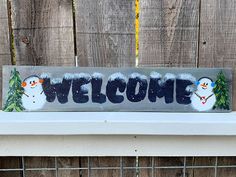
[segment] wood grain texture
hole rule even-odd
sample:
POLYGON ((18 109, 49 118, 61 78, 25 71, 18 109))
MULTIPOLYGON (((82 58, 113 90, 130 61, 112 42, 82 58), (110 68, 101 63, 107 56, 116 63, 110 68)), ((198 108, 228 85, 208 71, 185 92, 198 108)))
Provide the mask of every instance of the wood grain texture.
MULTIPOLYGON (((21 158, 19 157, 0 157, 0 170, 3 169, 20 169, 21 167, 21 158)), ((4 171, 0 171, 0 176, 3 177, 21 177, 21 172, 19 171, 7 171, 9 172, 4 171)))
POLYGON ((9 34, 8 17, 7 4, 7 0, 0 0, 0 37, 0 105, 3 105, 1 104, 2 98, 2 65, 7 65, 11 64, 10 44, 9 38, 9 34))
MULTIPOLYGON (((201 9, 200 32, 199 55, 199 67, 225 67, 236 68, 236 0, 201 0, 201 9)), ((233 100, 236 99, 236 71, 234 77, 234 93, 233 100)), ((236 102, 234 101, 234 110, 236 110, 236 102)))
MULTIPOLYGON (((214 157, 187 157, 186 162, 186 166, 210 166, 214 167, 215 166, 216 158, 214 157)), ((213 168, 187 168, 186 171, 186 176, 191 177, 214 177, 215 175, 215 169, 213 168)))
POLYGON ((203 168, 205 169, 201 168, 197 168, 193 169, 189 168, 186 170, 186 176, 191 177, 215 177, 215 169, 213 168, 203 168))
POLYGON ((24 159, 25 163, 25 168, 55 168, 55 159, 52 157, 27 157, 24 159))
POLYGON ((79 64, 79 66, 102 66, 107 67, 134 66, 135 62, 135 28, 134 24, 135 16, 135 5, 134 0, 95 0, 75 0, 76 12, 76 25, 77 49, 79 64))
MULTIPOLYGON (((179 168, 184 166, 184 158, 182 157, 157 157, 153 158, 149 157, 140 157, 139 160, 139 166, 144 168, 141 169, 139 173, 139 177, 153 177, 151 176, 160 177, 179 177, 183 176, 184 171, 183 168, 179 168), (160 168, 155 168, 155 167, 159 167, 160 168), (172 167, 177 167, 175 168, 172 167)), ((187 177, 214 177, 214 168, 191 168, 188 166, 210 166, 214 167, 215 163, 215 158, 213 157, 188 157, 186 160, 186 167, 188 167, 185 172, 187 177)), ((224 161, 223 164, 227 164, 224 161)))
POLYGON ((56 167, 55 160, 55 158, 51 157, 27 157, 24 159, 25 165, 26 170, 27 168, 25 175, 28 177, 39 177, 37 176, 44 177, 56 177, 56 173, 55 170, 33 170, 31 169, 40 168, 52 168, 52 169, 56 167))
MULTIPOLYGON (((14 41, 16 52, 16 65, 49 65, 70 66, 74 65, 74 40, 73 35, 72 0, 37 0, 33 1, 29 0, 12 0, 12 13, 14 41)), ((54 160, 53 158, 28 158, 26 161, 26 166, 38 168, 43 166, 46 168, 55 167, 54 160)), ((30 177, 39 176, 46 177, 52 177, 56 176, 55 171, 28 171, 25 176, 30 177)))
POLYGON ((128 177, 137 177, 138 170, 134 169, 136 168, 131 169, 128 167, 136 167, 136 163, 137 161, 136 157, 122 157, 122 165, 123 169, 122 171, 122 175, 119 176, 128 177))
POLYGON ((199 18, 199 0, 144 0, 140 2, 140 18, 139 57, 139 66, 152 66, 179 67, 177 66, 186 67, 195 67, 198 53, 198 34, 199 24, 198 26, 199 18))
POLYGON ((12 0, 12 8, 13 30, 15 39, 16 59, 16 63, 19 65, 74 65, 74 44, 73 35, 72 0, 37 0, 33 1, 29 0, 12 0))
MULTIPOLYGON (((162 167, 179 166, 184 166, 184 158, 182 157, 158 157, 154 159, 154 166, 157 167, 162 167)), ((153 172, 155 173, 157 177, 161 177, 174 176, 179 177, 183 176, 183 169, 181 168, 177 168, 177 167, 174 169, 157 169, 153 172)))
POLYGON ((120 168, 119 170, 120 164, 120 158, 118 157, 91 157, 90 160, 90 168, 91 168, 90 172, 90 177, 101 177, 99 176, 106 177, 119 177, 120 175, 120 168), (113 169, 91 169, 93 168, 105 168, 103 167, 109 167, 113 169), (118 169, 114 169, 117 168, 118 166, 118 169))
MULTIPOLYGON (((219 168, 218 170, 217 168, 218 177, 235 177, 236 172, 236 168, 219 168)), ((236 165, 236 158, 234 157, 219 157, 218 160, 218 165, 236 165)))
MULTIPOLYGON (((62 157, 58 158, 58 168, 88 168, 88 158, 86 157, 62 157)), ((88 171, 87 169, 75 170, 71 170, 66 169, 62 170, 59 170, 58 172, 58 176, 61 177, 79 177, 77 176, 83 177, 87 177, 88 175, 88 171)))
POLYGON ((138 163, 139 167, 145 167, 139 170, 139 177, 152 177, 154 173, 152 168, 149 167, 154 167, 154 163, 152 162, 154 162, 152 157, 139 157, 139 159, 138 163))
POLYGON ((140 170, 139 176, 142 177, 153 177, 151 176, 160 177, 183 176, 183 169, 181 168, 175 167, 177 168, 170 168, 168 169, 167 167, 179 166, 183 166, 184 160, 184 158, 180 157, 157 157, 153 158, 149 157, 143 157, 139 158, 139 166, 144 168, 140 170), (154 168, 156 167, 164 167, 162 168, 154 168), (150 168, 145 168, 145 167, 149 167, 150 168))

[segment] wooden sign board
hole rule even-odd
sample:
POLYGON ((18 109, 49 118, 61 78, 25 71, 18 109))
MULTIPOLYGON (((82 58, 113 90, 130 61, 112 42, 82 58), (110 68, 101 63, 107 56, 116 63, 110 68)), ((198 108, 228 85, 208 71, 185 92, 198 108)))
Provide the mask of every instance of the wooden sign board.
POLYGON ((191 68, 187 69, 181 68, 98 68, 64 67, 16 66, 3 66, 3 110, 6 111, 147 111, 190 112, 227 112, 231 111, 232 105, 232 71, 229 69, 191 68))

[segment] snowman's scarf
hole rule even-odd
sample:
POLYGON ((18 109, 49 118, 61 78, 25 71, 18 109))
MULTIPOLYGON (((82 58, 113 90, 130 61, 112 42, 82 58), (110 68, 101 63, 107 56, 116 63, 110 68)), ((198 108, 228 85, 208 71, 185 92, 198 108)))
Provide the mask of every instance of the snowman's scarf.
POLYGON ((206 103, 208 99, 214 95, 214 94, 209 95, 207 98, 204 98, 204 96, 201 96, 195 92, 194 93, 198 98, 199 96, 200 101, 204 99, 205 100, 205 104, 206 103))

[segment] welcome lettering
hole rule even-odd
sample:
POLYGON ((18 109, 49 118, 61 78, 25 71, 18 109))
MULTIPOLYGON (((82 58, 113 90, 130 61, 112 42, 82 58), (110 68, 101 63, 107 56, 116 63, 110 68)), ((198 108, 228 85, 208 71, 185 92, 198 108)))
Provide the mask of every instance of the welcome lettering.
POLYGON ((164 98, 165 103, 168 104, 172 103, 175 101, 179 104, 190 104, 191 102, 190 97, 192 90, 188 88, 193 85, 197 79, 190 74, 180 74, 176 75, 168 73, 163 76, 157 72, 151 72, 149 76, 147 76, 137 73, 131 73, 128 77, 123 74, 119 72, 113 74, 109 76, 107 83, 104 83, 103 74, 99 73, 95 73, 91 75, 87 73, 79 73, 73 74, 67 73, 61 78, 51 78, 49 74, 42 74, 40 78, 43 79, 42 87, 45 94, 47 102, 54 102, 57 97, 58 103, 64 104, 68 102, 68 98, 70 90, 72 91, 72 97, 74 102, 80 104, 87 103, 91 99, 92 102, 102 104, 108 101, 112 103, 117 104, 122 103, 126 99, 131 102, 140 102, 147 97, 150 102, 157 102, 159 98, 164 98), (105 91, 103 94, 102 90, 103 84, 105 84, 105 91), (91 98, 88 94, 90 88, 91 90, 91 98))

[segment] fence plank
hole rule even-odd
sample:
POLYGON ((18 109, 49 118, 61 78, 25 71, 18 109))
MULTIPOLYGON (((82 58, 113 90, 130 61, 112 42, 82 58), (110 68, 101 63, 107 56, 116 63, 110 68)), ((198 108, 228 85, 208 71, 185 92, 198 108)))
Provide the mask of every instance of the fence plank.
POLYGON ((186 1, 180 0, 175 1, 171 0, 144 0, 140 2, 140 17, 139 58, 139 66, 172 66, 195 67, 196 62, 198 53, 198 40, 199 0, 190 0, 186 1))
POLYGON ((128 177, 137 177, 138 170, 133 167, 137 167, 136 162, 137 164, 137 160, 136 157, 122 157, 122 174, 119 176, 128 177), (133 168, 130 168, 131 167, 133 168))
MULTIPOLYGON (((0 157, 0 170, 5 169, 19 169, 23 168, 21 166, 21 158, 17 157, 0 157)), ((21 171, 0 171, 0 176, 3 177, 21 177, 22 175, 21 176, 21 171)))
MULTIPOLYGON (((9 35, 8 17, 7 6, 7 0, 0 0, 0 36, 0 72, 0 83, 2 83, 2 65, 11 64, 10 46, 9 35)), ((0 104, 3 105, 1 104, 2 100, 2 84, 0 84, 0 104)))
POLYGON ((135 29, 134 25, 135 17, 135 5, 134 0, 95 0, 75 0, 76 14, 76 26, 77 50, 79 62, 79 66, 103 66, 105 67, 134 66, 135 60, 135 29))
POLYGON ((190 165, 191 166, 209 166, 213 167, 215 166, 216 158, 214 157, 187 157, 186 164, 188 167, 186 170, 186 176, 191 177, 200 177, 204 176, 209 177, 214 177, 215 175, 215 168, 189 168, 190 165))
MULTIPOLYGON (((37 0, 33 1, 29 0, 12 0, 12 18, 14 38, 16 53, 16 64, 19 65, 65 65, 70 66, 74 65, 74 47, 73 28, 72 5, 72 0, 37 0)), ((47 172, 43 171, 34 172, 29 170, 26 175, 30 177, 33 176, 41 176, 54 177, 56 172, 51 171, 47 172)), ((32 165, 36 165, 39 163, 49 163, 49 160, 45 159, 42 161, 41 159, 33 160, 33 158, 29 158, 32 165)))
POLYGON ((153 158, 151 157, 139 157, 139 162, 138 164, 141 169, 139 169, 139 177, 151 177, 155 176, 154 173, 155 175, 154 170, 154 156, 153 158))
POLYGON ((90 165, 89 165, 91 169, 90 172, 90 176, 93 177, 101 177, 99 176, 106 177, 119 177, 120 175, 120 169, 119 171, 120 163, 120 158, 118 157, 91 157, 90 160, 90 165), (94 169, 92 168, 112 168, 110 169, 94 169), (117 168, 118 166, 118 169, 113 169, 116 168, 117 168))
POLYGON ((12 0, 12 9, 13 29, 15 38, 16 58, 16 63, 20 65, 74 65, 74 51, 73 28, 72 5, 72 0, 37 0, 33 1, 29 0, 12 0))
POLYGON ((55 170, 53 170, 55 167, 56 166, 55 161, 53 157, 27 157, 24 159, 25 169, 26 169, 25 174, 28 177, 34 177, 38 176, 43 177, 56 177, 56 173, 55 170), (37 168, 41 170, 34 170, 32 169, 36 169, 37 168), (48 169, 49 170, 46 170, 44 169, 48 169))
MULTIPOLYGON (((197 60, 198 50, 199 6, 199 0, 184 1, 180 0, 175 1, 169 0, 165 1, 159 0, 142 0, 140 3, 140 14, 139 47, 139 66, 155 66, 176 67, 180 66, 183 67, 195 67, 197 60)), ((170 170, 172 169, 162 170, 154 170, 153 173, 158 176, 179 176, 182 169, 170 170)), ((171 160, 167 158, 155 159, 155 166, 159 166, 163 164, 174 162, 180 162, 180 158, 172 158, 171 160)), ((149 169, 140 170, 140 175, 143 177, 150 177, 152 171, 149 169)), ((140 162, 144 166, 150 166, 150 159, 141 159, 140 162)))
MULTIPOLYGON (((223 177, 225 176, 230 177, 234 177, 236 173, 236 168, 219 168, 218 170, 217 168, 218 176, 219 177, 223 177)), ((234 157, 219 157, 218 160, 218 165, 236 165, 236 158, 234 157)))
MULTIPOLYGON (((201 5, 201 17, 200 32, 199 55, 199 67, 231 67, 236 68, 236 22, 235 24, 236 18, 236 0, 202 0, 201 5)), ((234 77, 234 88, 236 87, 236 71, 234 77)), ((234 101, 236 98, 236 92, 234 89, 234 94, 233 99, 234 101)), ((236 110, 236 102, 234 102, 234 110, 236 110)))
POLYGON ((88 168, 88 159, 83 157, 61 157, 59 158, 58 159, 58 168, 62 168, 58 171, 58 177, 75 177, 82 176, 87 177, 88 175, 88 170, 86 168, 88 168), (73 170, 67 168, 69 168, 83 168, 85 169, 79 169, 73 170), (65 169, 62 169, 63 168, 65 169))
MULTIPOLYGON (((76 16, 76 37, 78 61, 79 66, 87 66, 108 67, 135 66, 135 28, 134 24, 135 18, 135 0, 96 0, 98 1, 90 0, 76 0, 75 2, 76 16)), ((112 167, 120 167, 119 160, 119 158, 99 157, 90 159, 90 165, 95 166, 108 165, 112 167)), ((91 170, 89 175, 94 177, 101 176, 105 177, 116 176, 120 176, 120 169, 116 170, 91 170)), ((135 171, 126 170, 122 176, 126 176, 135 173, 135 171)), ((127 159, 124 159, 124 165, 130 166, 131 162, 127 159)), ((82 176, 88 176, 85 172, 82 176)))

